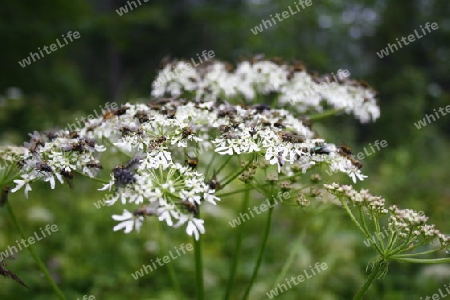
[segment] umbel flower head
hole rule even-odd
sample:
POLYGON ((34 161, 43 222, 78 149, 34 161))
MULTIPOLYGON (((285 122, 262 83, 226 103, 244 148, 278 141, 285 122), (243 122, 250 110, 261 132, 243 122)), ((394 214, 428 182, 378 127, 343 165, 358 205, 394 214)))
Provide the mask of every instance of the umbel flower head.
POLYGON ((431 243, 436 240, 439 242, 440 249, 448 249, 450 246, 450 237, 442 233, 436 229, 434 224, 427 224, 428 218, 422 213, 409 209, 399 209, 395 204, 386 209, 385 205, 385 199, 379 196, 374 196, 364 189, 358 192, 351 186, 334 183, 332 184, 325 184, 324 187, 332 194, 337 196, 341 202, 345 203, 349 207, 355 207, 360 209, 366 213, 370 218, 378 220, 379 216, 388 215, 388 228, 392 235, 396 239, 398 244, 402 244, 406 246, 407 250, 411 250, 419 246, 427 243, 431 243))
POLYGON ((339 75, 329 75, 319 76, 314 73, 310 73, 300 61, 290 64, 276 59, 272 61, 266 60, 261 56, 248 61, 242 61, 235 67, 228 63, 214 60, 203 63, 194 69, 185 67, 188 62, 182 61, 174 61, 167 64, 159 73, 153 84, 152 97, 159 97, 167 96, 172 97, 186 96, 194 94, 195 100, 214 101, 220 98, 232 101, 252 103, 264 96, 270 95, 275 98, 279 106, 287 106, 294 111, 304 114, 322 111, 326 108, 333 108, 351 114, 364 123, 378 119, 381 114, 375 98, 376 92, 365 83, 348 79, 349 74, 339 75), (175 76, 167 79, 167 75, 171 70, 186 69, 175 76))
MULTIPOLYGON (((169 93, 176 95, 175 89, 195 92, 192 101, 179 97, 153 99, 149 103, 134 104, 128 103, 114 110, 103 111, 102 116, 87 121, 84 126, 73 131, 57 130, 42 133, 34 132, 20 161, 21 177, 16 180, 12 192, 24 189, 26 197, 31 189, 31 183, 37 180, 47 181, 53 189, 57 182, 71 181, 75 173, 94 178, 101 175, 100 169, 108 164, 109 155, 125 155, 129 158, 121 165, 112 167, 108 182, 100 189, 113 193, 106 204, 123 206, 122 215, 114 215, 113 219, 120 222, 113 230, 124 229, 126 233, 140 229, 147 216, 153 216, 173 227, 186 226, 186 232, 198 239, 200 234, 205 233, 204 222, 198 215, 199 207, 205 203, 215 205, 220 199, 215 195, 220 184, 212 184, 212 179, 198 169, 197 164, 209 165, 214 157, 252 157, 254 162, 263 162, 242 168, 244 181, 249 182, 258 168, 272 167, 277 173, 289 176, 301 174, 321 165, 329 168, 334 172, 345 172, 355 181, 366 178, 360 171, 362 165, 341 148, 320 138, 310 127, 305 116, 299 118, 286 109, 275 109, 266 104, 234 105, 222 99, 235 96, 239 93, 249 95, 276 93, 286 94, 286 86, 293 83, 296 72, 294 68, 269 62, 240 64, 234 73, 229 73, 222 63, 214 63, 196 71, 195 80, 190 79, 182 83, 168 82, 167 89, 151 92, 156 96, 169 93), (196 83, 189 87, 188 82, 196 83)), ((355 99, 344 105, 363 120, 374 119, 379 115, 370 113, 374 108, 367 110, 367 106, 360 106, 355 99)), ((316 111, 323 110, 322 104, 305 103, 301 105, 316 111)), ((372 100, 362 102, 375 105, 372 100)))

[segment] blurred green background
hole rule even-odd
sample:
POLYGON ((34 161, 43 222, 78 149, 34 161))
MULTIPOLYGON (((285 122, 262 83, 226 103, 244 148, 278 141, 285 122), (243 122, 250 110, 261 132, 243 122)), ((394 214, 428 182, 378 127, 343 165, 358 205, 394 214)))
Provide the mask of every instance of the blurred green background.
MULTIPOLYGON (((272 14, 286 10, 294 1, 247 0, 211 1, 201 0, 149 1, 121 16, 115 12, 128 1, 44 1, 34 2, 3 0, 0 11, 1 64, 0 81, 0 144, 5 145, 22 145, 30 131, 66 126, 80 116, 86 116, 105 103, 147 100, 155 74, 164 56, 189 59, 204 50, 213 50, 217 58, 233 62, 258 53, 303 61, 309 69, 329 74, 343 68, 349 70, 353 78, 365 80, 378 91, 381 118, 375 123, 360 124, 350 116, 338 116, 313 125, 329 142, 346 142, 357 154, 376 140, 386 140, 389 146, 364 159, 364 174, 369 176, 360 186, 386 198, 388 203, 424 211, 442 231, 449 232, 450 174, 450 116, 445 116, 419 130, 413 124, 439 108, 450 104, 450 2, 446 0, 313 1, 313 5, 255 36, 250 30, 272 14), (381 59, 375 54, 397 38, 411 34, 427 22, 436 22, 440 28, 381 59), (39 48, 50 44, 69 31, 81 33, 79 39, 23 68, 17 63, 39 48)), ((152 259, 166 255, 161 243, 169 249, 191 241, 182 230, 175 230, 151 220, 140 233, 126 234, 113 232, 111 214, 121 212, 117 207, 95 208, 93 204, 103 196, 96 191, 97 184, 76 177, 74 191, 65 186, 50 192, 47 185, 35 185, 28 200, 20 192, 11 196, 10 200, 29 236, 45 224, 57 224, 60 230, 34 246, 69 300, 92 294, 98 299, 175 299, 166 266, 135 281, 130 275, 152 259)), ((287 276, 297 276, 316 262, 326 262, 329 267, 325 272, 280 295, 277 299, 349 299, 364 280, 367 262, 375 254, 364 245, 362 235, 355 231, 342 211, 333 207, 319 211, 286 206, 277 208, 267 252, 255 287, 249 299, 265 299, 298 236, 302 235, 302 244, 287 276)), ((206 217, 205 254, 205 283, 207 299, 220 299, 225 286, 236 233, 227 223, 237 215, 240 199, 231 197, 223 200, 218 209, 206 217)), ((450 281, 449 265, 431 266, 392 264, 386 277, 370 289, 367 299, 418 299, 434 293, 450 281)), ((26 289, 9 279, 0 278, 0 299, 56 299, 28 252, 20 251, 15 261, 8 262, 8 268, 20 276, 31 288, 26 289)), ((240 296, 251 274, 258 247, 261 241, 264 214, 246 223, 242 257, 233 299, 240 296)), ((192 251, 173 262, 187 300, 195 297, 194 256, 192 251)), ((0 250, 21 238, 3 207, 0 211, 0 250)), ((324 171, 323 180, 350 183, 350 179, 336 175, 330 177, 324 171)), ((254 197, 251 206, 265 199, 254 197)))

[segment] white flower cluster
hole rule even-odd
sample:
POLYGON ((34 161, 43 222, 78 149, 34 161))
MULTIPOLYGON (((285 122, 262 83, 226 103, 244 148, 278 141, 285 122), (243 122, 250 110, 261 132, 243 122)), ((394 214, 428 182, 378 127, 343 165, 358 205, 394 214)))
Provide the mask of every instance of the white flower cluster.
POLYGON ((295 170, 305 171, 319 164, 327 165, 334 171, 345 172, 355 180, 365 178, 360 171, 360 165, 334 145, 317 138, 312 130, 286 110, 275 110, 264 104, 243 106, 207 101, 188 102, 184 99, 160 98, 145 104, 127 104, 117 109, 104 112, 102 116, 87 121, 84 127, 71 132, 64 130, 32 134, 30 143, 26 143, 27 150, 20 161, 22 174, 20 179, 15 180, 14 192, 24 187, 26 196, 31 189, 31 182, 37 180, 48 181, 53 189, 56 181, 71 180, 74 172, 93 178, 105 162, 100 163, 102 152, 120 152, 130 158, 128 162, 112 168, 109 181, 102 189, 114 193, 106 203, 112 205, 119 201, 125 206, 135 205, 135 212, 125 209, 122 215, 113 215, 114 219, 121 222, 113 230, 124 229, 126 233, 140 228, 146 216, 155 216, 169 226, 177 227, 187 224, 186 232, 198 239, 200 234, 205 232, 202 219, 197 218, 199 206, 206 202, 214 204, 218 201, 215 185, 196 169, 199 154, 209 150, 212 155, 234 155, 251 154, 258 160, 262 160, 275 167, 284 174, 293 174, 295 170), (195 153, 193 158, 185 153, 195 153))
POLYGON ((30 135, 31 139, 29 143, 25 143, 26 148, 18 163, 22 170, 21 179, 14 180, 16 186, 10 191, 15 192, 23 187, 25 188, 25 196, 28 197, 28 192, 32 190, 30 183, 37 180, 42 180, 49 183, 52 189, 54 189, 56 180, 63 184, 65 179, 69 181, 73 178, 73 171, 77 171, 87 176, 91 177, 95 177, 98 169, 90 166, 96 164, 98 153, 105 151, 105 147, 96 143, 93 139, 80 137, 78 133, 62 130, 57 132, 53 131, 46 132, 42 134, 37 131, 30 135))
POLYGON ((361 206, 377 215, 384 214, 389 214, 388 225, 389 230, 396 233, 401 239, 405 240, 409 243, 407 244, 419 242, 419 238, 430 242, 434 239, 439 240, 442 249, 450 246, 450 237, 448 237, 435 228, 435 224, 427 224, 428 218, 423 214, 410 209, 400 209, 394 205, 390 206, 389 209, 385 208, 385 200, 378 196, 372 196, 368 191, 363 189, 359 192, 354 190, 352 186, 334 183, 332 184, 325 184, 324 187, 332 194, 338 196, 341 201, 343 201, 345 197, 350 204, 361 206))
POLYGON ((341 110, 348 114, 352 114, 363 123, 376 120, 381 115, 375 99, 376 93, 364 83, 347 79, 330 83, 325 81, 326 77, 319 77, 306 71, 303 65, 298 63, 291 65, 286 63, 262 60, 242 61, 234 68, 228 63, 217 61, 205 63, 195 69, 180 73, 169 80, 163 80, 167 71, 184 67, 185 61, 176 61, 169 63, 159 73, 153 84, 152 96, 157 97, 169 96, 171 97, 186 96, 194 93, 196 100, 216 101, 223 97, 228 100, 233 99, 255 102, 259 95, 266 95, 275 96, 280 105, 291 104, 296 111, 301 113, 323 111, 325 107, 341 110))
POLYGON ((340 185, 336 183, 330 184, 324 184, 324 188, 333 194, 346 197, 350 204, 360 206, 365 208, 369 213, 373 213, 377 215, 386 214, 389 212, 385 207, 385 199, 379 196, 374 196, 370 194, 368 190, 364 189, 358 192, 352 186, 348 185, 340 185))
POLYGON ((422 238, 430 240, 438 239, 442 247, 446 247, 450 246, 450 238, 436 229, 434 224, 426 224, 428 217, 420 213, 410 209, 399 209, 397 206, 393 205, 388 209, 391 213, 389 220, 389 228, 393 231, 397 231, 400 237, 412 240, 416 238, 422 238))

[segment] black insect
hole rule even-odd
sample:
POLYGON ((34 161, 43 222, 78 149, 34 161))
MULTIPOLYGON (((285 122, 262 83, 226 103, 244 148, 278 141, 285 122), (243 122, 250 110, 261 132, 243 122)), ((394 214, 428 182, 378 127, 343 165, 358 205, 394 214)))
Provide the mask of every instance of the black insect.
POLYGON ((101 164, 98 162, 92 161, 94 162, 90 162, 85 165, 89 168, 103 169, 101 168, 103 168, 101 164))
POLYGON ((44 135, 51 141, 58 137, 58 135, 56 131, 57 130, 47 130, 49 131, 44 131, 44 135))
POLYGON ((36 164, 36 168, 38 171, 49 172, 53 172, 53 169, 46 163, 42 161, 41 162, 37 162, 36 164))
POLYGON ((331 150, 326 144, 320 143, 316 143, 316 145, 312 148, 311 149, 310 153, 313 154, 328 154, 332 151, 331 150))
POLYGON ((112 169, 115 182, 115 184, 120 187, 120 186, 135 183, 136 179, 134 175, 131 171, 127 169, 127 166, 120 165, 112 169))
POLYGON ((259 113, 261 113, 267 110, 267 111, 271 110, 271 107, 269 105, 265 104, 258 104, 251 106, 251 108, 256 110, 259 113))
POLYGON ((282 119, 278 119, 273 125, 273 126, 278 128, 282 128, 286 127, 282 124, 282 119))

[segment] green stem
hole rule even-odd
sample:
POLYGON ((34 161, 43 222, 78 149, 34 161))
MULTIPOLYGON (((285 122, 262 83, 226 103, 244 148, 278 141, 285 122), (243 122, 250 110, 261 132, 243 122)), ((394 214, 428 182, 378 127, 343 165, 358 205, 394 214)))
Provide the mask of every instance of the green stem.
POLYGON ((250 190, 254 190, 254 189, 252 186, 251 188, 238 190, 233 192, 223 193, 221 194, 219 193, 215 195, 220 198, 236 194, 246 191, 250 190))
MULTIPOLYGON (((347 213, 350 217, 353 222, 364 235, 370 240, 371 238, 368 232, 365 231, 365 230, 356 219, 347 204, 344 199, 339 198, 339 199, 347 213)), ((379 247, 379 246, 376 242, 374 245, 377 249, 377 251, 381 254, 383 253, 379 247)))
POLYGON ((440 250, 441 249, 432 249, 427 251, 414 253, 404 254, 397 254, 389 256, 389 259, 394 258, 405 258, 418 256, 430 254, 436 252, 440 250))
MULTIPOLYGON (((170 278, 172 282, 175 292, 177 295, 177 299, 183 299, 179 282, 176 276, 176 275, 173 264, 169 263, 167 264, 166 264, 168 268, 170 278)), ((158 231, 161 247, 161 249, 163 253, 168 253, 167 249, 166 244, 164 237, 164 233, 163 235, 162 233, 161 227, 158 221, 157 224, 158 231)))
POLYGON ((363 297, 372 283, 378 276, 382 270, 382 267, 385 261, 381 260, 377 262, 370 276, 369 276, 364 284, 357 293, 354 297, 353 300, 356 300, 363 299, 363 297))
POLYGON ((437 264, 448 263, 450 262, 450 258, 429 259, 424 259, 406 258, 398 258, 394 256, 389 259, 391 259, 402 262, 412 263, 431 264, 437 264))
POLYGON ((206 179, 209 174, 210 167, 212 166, 214 161, 217 156, 216 154, 215 156, 215 153, 212 154, 213 156, 208 165, 206 168, 206 169, 204 173, 204 177, 205 175, 206 179))
POLYGON ((252 276, 244 294, 242 298, 243 300, 248 299, 249 294, 252 287, 257 276, 260 267, 267 243, 269 234, 270 232, 272 216, 274 210, 273 199, 271 199, 270 204, 266 225, 262 243, 257 260, 256 264, 254 268, 252 276))
MULTIPOLYGON (((42 262, 37 254, 31 244, 27 247, 40 269, 44 274, 45 277, 59 298, 65 300, 65 297, 52 278, 44 264, 42 262)), ((16 216, 8 200, 7 204, 7 208, 13 222, 19 231, 22 238, 22 239, 26 240, 27 238, 19 222, 18 221, 16 216)))
POLYGON ((372 215, 372 219, 374 224, 375 230, 375 235, 378 241, 379 246, 382 251, 384 251, 381 253, 385 253, 385 244, 383 240, 378 233, 380 233, 381 232, 380 227, 378 220, 379 219, 372 215))
MULTIPOLYGON (((237 234, 234 253, 229 275, 228 282, 224 298, 224 300, 228 300, 230 298, 231 290, 234 284, 240 253, 244 226, 243 224, 239 226, 237 234)), ((241 206, 241 213, 246 213, 249 203, 250 195, 250 189, 245 189, 244 199, 241 206)))
POLYGON ((288 271, 291 265, 293 265, 294 260, 295 256, 299 251, 299 247, 306 233, 305 226, 302 230, 302 232, 297 238, 293 246, 291 246, 289 257, 287 259, 280 273, 274 282, 273 286, 280 282, 285 278, 288 271))
POLYGON ((225 169, 225 165, 226 167, 233 156, 230 155, 225 161, 222 165, 222 167, 221 165, 217 171, 215 171, 215 173, 216 175, 220 173, 223 169, 224 167, 225 169))
MULTIPOLYGON (((194 239, 195 262, 196 268, 196 288, 197 300, 204 300, 204 285, 203 270, 202 249, 201 244, 202 238, 200 235, 199 240, 194 239)), ((200 216, 200 212, 198 212, 198 219, 200 216)))

